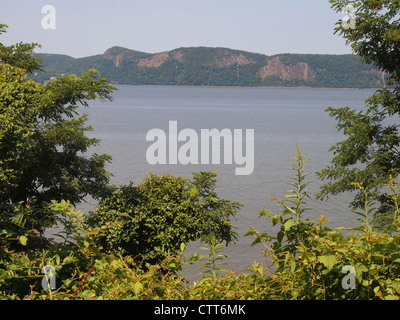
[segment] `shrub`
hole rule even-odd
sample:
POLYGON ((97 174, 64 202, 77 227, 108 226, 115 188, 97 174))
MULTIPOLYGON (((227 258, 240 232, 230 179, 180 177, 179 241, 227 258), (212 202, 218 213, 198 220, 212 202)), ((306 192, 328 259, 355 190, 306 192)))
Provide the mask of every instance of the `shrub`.
POLYGON ((136 186, 132 184, 117 189, 98 206, 97 210, 90 215, 88 225, 95 229, 95 238, 98 244, 102 246, 106 252, 135 256, 140 254, 155 262, 163 260, 167 255, 173 255, 178 253, 182 243, 187 243, 212 234, 220 241, 225 241, 229 243, 237 238, 234 227, 229 219, 236 214, 241 204, 218 198, 215 189, 215 174, 209 173, 199 173, 194 176, 193 181, 169 175, 156 176, 152 174, 136 186))
MULTIPOLYGON (((296 189, 288 192, 285 200, 278 202, 283 208, 283 215, 274 215, 270 212, 262 211, 260 216, 268 216, 272 221, 274 225, 280 225, 280 229, 276 236, 261 234, 253 228, 247 235, 252 235, 256 238, 252 244, 261 243, 266 247, 264 253, 272 262, 273 276, 270 288, 274 290, 274 299, 400 299, 400 220, 396 221, 393 226, 396 230, 392 234, 384 233, 379 233, 373 229, 370 223, 370 216, 373 210, 366 191, 359 184, 358 187, 365 197, 365 205, 364 212, 357 212, 363 223, 359 228, 350 229, 354 231, 345 237, 340 231, 347 228, 340 228, 333 230, 325 226, 328 221, 322 216, 315 221, 302 221, 301 216, 304 211, 303 206, 307 183, 304 182, 305 175, 304 170, 306 161, 299 147, 295 156, 296 162, 293 166, 297 174, 292 185, 296 189), (352 288, 344 284, 346 270, 354 270, 354 277, 356 282, 352 288)), ((397 198, 396 194, 392 196, 397 198)))

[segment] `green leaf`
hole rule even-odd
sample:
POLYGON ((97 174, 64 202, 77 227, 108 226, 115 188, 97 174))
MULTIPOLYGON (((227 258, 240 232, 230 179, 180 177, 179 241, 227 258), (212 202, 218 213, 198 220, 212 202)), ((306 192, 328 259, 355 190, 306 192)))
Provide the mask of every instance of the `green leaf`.
POLYGON ((27 244, 27 239, 28 241, 27 237, 23 236, 20 236, 19 238, 19 242, 24 246, 28 245, 27 244))
POLYGON ((133 287, 134 292, 137 296, 143 289, 143 285, 139 282, 136 282, 134 286, 133 287))
POLYGON ((186 250, 187 246, 187 244, 183 243, 181 243, 180 248, 181 252, 184 252, 186 250))
POLYGON ((288 219, 284 224, 284 230, 286 231, 292 227, 292 226, 296 224, 295 220, 292 218, 290 219, 288 219))
POLYGON ((256 231, 252 230, 250 231, 248 231, 244 236, 244 237, 251 236, 255 236, 257 234, 256 231))
POLYGON ((261 210, 261 212, 259 214, 259 218, 266 216, 267 214, 265 209, 261 210))
POLYGON ((328 270, 329 272, 333 267, 338 261, 334 255, 324 255, 319 257, 318 258, 318 262, 322 263, 328 270))
POLYGON ((296 268, 296 262, 294 259, 291 263, 290 273, 293 274, 294 274, 294 272, 296 268))
POLYGON ((256 237, 254 241, 253 241, 251 245, 253 246, 261 242, 261 237, 257 236, 259 237, 256 237))
POLYGON ((86 290, 82 292, 82 298, 85 300, 89 300, 95 297, 96 295, 93 291, 89 290, 86 290))

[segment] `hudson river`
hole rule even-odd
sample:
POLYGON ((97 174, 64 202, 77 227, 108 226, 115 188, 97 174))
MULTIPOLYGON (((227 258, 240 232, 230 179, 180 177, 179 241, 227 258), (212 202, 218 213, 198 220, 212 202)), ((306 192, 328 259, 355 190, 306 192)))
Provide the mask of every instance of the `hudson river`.
MULTIPOLYGON (((362 108, 366 99, 373 94, 374 90, 329 89, 257 88, 144 86, 118 86, 119 91, 113 93, 114 101, 102 103, 95 101, 82 111, 89 113, 89 123, 96 129, 88 135, 101 139, 100 146, 90 150, 94 152, 110 154, 114 159, 107 169, 114 174, 110 182, 119 185, 127 184, 131 181, 137 183, 151 172, 159 174, 168 173, 190 178, 193 172, 206 171, 217 171, 218 193, 221 198, 243 202, 243 207, 233 221, 240 235, 239 241, 229 246, 224 253, 230 257, 225 268, 243 272, 253 261, 264 261, 264 257, 258 252, 264 250, 261 245, 251 246, 252 237, 242 237, 252 226, 262 233, 276 231, 267 218, 258 218, 259 212, 264 208, 279 213, 277 206, 268 200, 272 198, 282 199, 286 190, 291 188, 287 184, 292 173, 291 165, 297 142, 310 159, 306 171, 311 173, 308 177, 313 183, 309 185, 309 195, 315 195, 322 183, 317 178, 314 173, 328 165, 332 157, 329 148, 345 138, 336 129, 336 122, 324 110, 328 107, 343 107, 362 108), (254 129, 254 171, 249 175, 235 175, 235 168, 240 167, 234 160, 232 164, 224 164, 223 154, 219 165, 187 165, 180 164, 150 165, 146 158, 146 152, 153 142, 146 141, 146 134, 153 129, 161 129, 168 135, 170 121, 176 121, 178 132, 189 127, 200 134, 202 129, 229 129, 233 133, 235 129, 242 129, 244 142, 246 129, 254 129)), ((352 196, 340 195, 323 202, 314 200, 307 203, 314 210, 307 212, 307 217, 315 218, 323 214, 331 221, 327 226, 334 227, 355 225, 354 216, 347 206, 352 196)), ((184 274, 191 280, 198 278, 197 264, 184 269, 184 274)), ((95 204, 92 200, 90 204, 83 204, 78 208, 86 211, 93 209, 95 204)), ((200 244, 194 243, 188 249, 191 254, 200 244)))

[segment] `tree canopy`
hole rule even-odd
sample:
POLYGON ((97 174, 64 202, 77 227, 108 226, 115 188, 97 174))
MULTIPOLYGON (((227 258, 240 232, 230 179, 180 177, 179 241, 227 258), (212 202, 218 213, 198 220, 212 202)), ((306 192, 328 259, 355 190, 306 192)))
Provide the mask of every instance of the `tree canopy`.
MULTIPOLYGON (((356 23, 355 28, 345 28, 339 20, 335 32, 344 37, 351 46, 354 52, 358 54, 365 63, 371 63, 387 74, 386 87, 377 91, 366 102, 366 109, 361 111, 353 110, 349 107, 337 108, 328 108, 329 115, 337 119, 338 123, 337 128, 344 133, 347 139, 338 143, 332 147, 334 157, 331 165, 319 172, 319 176, 330 181, 324 185, 319 195, 322 199, 332 194, 357 190, 357 185, 361 185, 372 194, 379 199, 381 206, 377 219, 380 224, 388 224, 387 217, 393 216, 387 213, 393 210, 392 204, 382 192, 382 187, 387 184, 391 177, 396 178, 400 172, 400 135, 399 131, 400 99, 400 89, 399 85, 400 75, 400 1, 381 0, 377 1, 361 0, 353 3, 356 14, 356 23)), ((358 192, 353 202, 353 207, 361 207, 365 205, 364 197, 362 192, 358 192)), ((349 1, 337 0, 331 0, 332 8, 339 12, 349 1)))
MULTIPOLYGON (((88 106, 89 101, 94 99, 111 100, 111 93, 116 89, 109 85, 107 80, 101 77, 97 71, 91 70, 79 76, 65 75, 45 85, 36 82, 27 78, 27 73, 41 69, 41 61, 32 54, 38 44, 19 44, 8 47, 0 43, 0 201, 4 215, 0 221, 6 223, 13 215, 13 206, 34 201, 37 206, 54 201, 65 200, 77 205, 87 194, 99 199, 104 194, 110 175, 104 167, 112 158, 108 155, 87 155, 89 148, 99 143, 99 139, 87 138, 86 132, 94 129, 84 124, 88 118, 87 114, 79 115, 76 109, 80 106, 88 106)), ((0 35, 6 31, 7 25, 0 25, 0 35)), ((41 233, 44 226, 35 225, 41 233)))

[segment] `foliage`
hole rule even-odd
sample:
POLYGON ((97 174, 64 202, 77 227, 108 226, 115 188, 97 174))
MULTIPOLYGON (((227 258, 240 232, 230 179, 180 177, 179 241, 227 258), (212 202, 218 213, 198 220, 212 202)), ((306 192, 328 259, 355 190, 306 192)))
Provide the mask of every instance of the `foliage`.
MULTIPOLYGON (((399 61, 400 21, 398 17, 400 6, 398 1, 370 1, 362 0, 353 3, 357 17, 356 29, 345 29, 339 21, 335 32, 343 36, 364 62, 374 65, 387 74, 386 83, 387 87, 379 90, 366 101, 366 110, 360 111, 353 110, 348 107, 327 109, 331 117, 335 117, 338 122, 337 128, 344 133, 347 139, 338 143, 330 149, 334 154, 332 165, 322 170, 318 174, 320 178, 329 180, 323 187, 319 195, 321 199, 343 192, 357 191, 356 183, 360 184, 382 204, 377 212, 378 216, 376 220, 383 227, 387 227, 392 221, 386 220, 387 211, 392 205, 382 192, 382 186, 388 182, 391 175, 397 177, 400 169, 399 154, 400 143, 398 122, 400 98, 399 89, 400 66, 399 61)), ((363 193, 358 191, 351 206, 355 208, 363 206, 363 193)), ((331 0, 333 10, 339 11, 349 2, 341 0, 331 0)))
MULTIPOLYGON (((322 216, 315 221, 304 220, 307 185, 305 169, 306 159, 298 146, 293 167, 296 174, 290 183, 291 187, 283 201, 278 201, 282 208, 282 214, 273 214, 263 210, 259 216, 268 218, 280 229, 276 235, 260 234, 254 227, 247 235, 255 236, 254 245, 262 243, 265 247, 264 254, 269 265, 265 266, 258 262, 253 263, 247 272, 237 273, 230 271, 221 276, 220 259, 226 257, 222 252, 222 245, 213 238, 208 238, 206 250, 210 253, 208 257, 200 257, 198 252, 187 258, 183 255, 187 245, 183 244, 171 254, 165 256, 154 265, 140 255, 135 256, 103 251, 96 240, 97 229, 86 229, 86 216, 74 211, 69 202, 51 202, 51 209, 58 212, 59 224, 66 227, 61 230, 62 241, 45 250, 12 250, 14 242, 26 249, 32 238, 29 233, 19 236, 4 230, 0 233, 0 298, 5 299, 61 300, 146 299, 224 300, 255 299, 287 300, 302 299, 358 299, 400 299, 400 219, 394 223, 391 233, 378 233, 371 224, 370 215, 374 212, 373 201, 362 185, 357 185, 368 199, 363 211, 356 211, 361 225, 356 228, 340 228, 333 230, 326 226, 327 220, 322 216), (180 274, 183 265, 199 260, 205 261, 203 277, 190 286, 180 274), (43 278, 42 268, 47 265, 53 265, 56 276, 56 288, 42 289, 41 282, 43 278), (349 268, 353 266, 355 282, 351 288, 346 287, 349 268), (345 236, 344 231, 351 232, 345 236)), ((393 182, 388 185, 388 196, 397 204, 397 187, 393 182)), ((161 180, 171 187, 171 178, 167 176, 157 177, 152 186, 161 180)), ((399 217, 399 208, 396 204, 393 208, 395 217, 399 217)), ((165 196, 160 188, 158 192, 165 196)))
POLYGON ((70 203, 65 201, 59 202, 53 201, 47 209, 57 212, 58 222, 64 227, 58 236, 62 236, 64 242, 54 242, 45 249, 40 249, 30 243, 37 241, 38 236, 36 230, 32 229, 23 235, 17 235, 5 229, 1 233, 0 240, 2 244, 2 251, 0 257, 0 297, 11 299, 21 299, 27 296, 34 297, 39 297, 40 292, 52 299, 52 294, 51 290, 47 293, 42 289, 43 271, 43 267, 48 266, 53 266, 57 277, 57 286, 58 290, 63 290, 65 283, 74 282, 76 278, 82 273, 80 267, 84 270, 93 262, 94 258, 99 256, 99 249, 91 247, 92 241, 88 235, 82 230, 82 219, 84 219, 81 212, 75 212, 71 207, 70 203))
POLYGON ((358 186, 367 198, 365 202, 364 212, 356 212, 361 218, 362 225, 356 228, 340 228, 333 230, 324 225, 328 222, 323 215, 315 221, 302 221, 301 217, 303 202, 303 197, 299 191, 304 189, 308 182, 302 182, 306 176, 304 172, 306 160, 298 147, 294 169, 298 174, 293 185, 297 190, 289 191, 289 202, 292 207, 287 206, 288 199, 278 203, 283 207, 283 214, 275 215, 262 211, 260 216, 268 216, 272 221, 274 225, 279 224, 281 229, 275 237, 266 233, 261 234, 253 228, 247 235, 256 237, 253 244, 262 243, 265 247, 264 255, 272 262, 273 275, 270 287, 273 292, 273 299, 324 299, 337 299, 341 300, 354 299, 358 300, 373 299, 400 299, 400 293, 400 228, 400 219, 393 224, 394 235, 374 231, 370 223, 369 216, 373 210, 366 191, 362 186, 358 186), (356 284, 352 289, 342 285, 347 266, 354 267, 356 284), (344 229, 349 229, 353 232, 346 236, 340 231, 344 229))
POLYGON ((38 125, 37 116, 39 112, 39 107, 43 99, 43 88, 35 82, 31 81, 25 81, 24 70, 13 67, 7 64, 0 64, 0 104, 1 108, 0 117, 0 178, 1 202, 7 201, 18 185, 18 180, 23 176, 24 170, 24 165, 27 161, 27 157, 26 150, 29 150, 29 143, 34 133, 34 128, 38 125))
POLYGON ((221 272, 226 271, 219 267, 227 264, 219 261, 229 257, 222 253, 224 245, 220 243, 218 243, 216 237, 210 237, 206 241, 207 246, 199 248, 208 252, 208 256, 200 256, 199 260, 206 262, 198 269, 200 270, 205 269, 205 271, 200 272, 205 276, 203 277, 208 277, 215 278, 220 275, 221 272))
POLYGON ((115 190, 112 194, 100 203, 96 211, 91 214, 88 220, 88 226, 96 228, 95 239, 107 252, 127 254, 134 256, 140 254, 155 261, 160 261, 170 254, 178 254, 181 243, 187 243, 208 235, 213 235, 220 241, 230 242, 235 240, 237 236, 233 226, 229 219, 236 214, 241 204, 218 198, 215 189, 215 173, 209 173, 201 172, 194 175, 193 181, 189 181, 181 177, 174 177, 170 175, 159 176, 152 174, 135 187, 133 183, 115 190))
MULTIPOLYGON (((88 106, 88 101, 95 99, 111 99, 110 95, 114 88, 94 70, 83 73, 80 77, 73 75, 65 75, 46 85, 27 79, 26 71, 33 72, 41 67, 41 61, 32 54, 37 44, 20 44, 8 47, 0 44, 0 227, 18 235, 34 229, 42 238, 29 244, 45 245, 46 240, 43 236, 45 229, 53 226, 56 222, 56 213, 49 211, 49 204, 53 201, 67 200, 74 204, 80 202, 87 194, 99 199, 107 189, 107 185, 110 174, 105 169, 106 164, 112 158, 107 155, 86 155, 89 148, 98 144, 100 140, 87 137, 86 132, 94 129, 85 125, 87 114, 78 115, 78 106, 88 106), (22 226, 22 219, 27 226, 22 226)), ((0 34, 5 32, 7 25, 0 25, 0 34)))
MULTIPOLYGON (((277 202, 283 209, 282 215, 273 215, 271 212, 261 211, 260 218, 267 215, 272 220, 273 226, 280 224, 280 230, 274 238, 265 233, 257 237, 253 244, 263 241, 270 241, 275 240, 270 247, 273 252, 273 262, 280 271, 286 266, 287 257, 291 256, 293 257, 297 255, 300 244, 307 246, 309 242, 309 233, 313 225, 311 221, 303 221, 302 217, 305 211, 311 210, 303 207, 306 198, 310 198, 307 194, 307 185, 310 183, 304 181, 308 174, 304 173, 305 166, 308 159, 304 159, 305 154, 302 153, 300 148, 297 144, 297 153, 293 155, 296 162, 291 164, 297 176, 292 177, 293 182, 288 183, 295 188, 287 192, 283 201, 279 201, 276 199, 270 199, 277 202)), ((257 234, 254 228, 254 230, 246 235, 257 234)))
MULTIPOLYGON (((94 155, 89 158, 84 155, 91 146, 98 144, 99 140, 86 137, 84 133, 94 128, 85 126, 87 115, 78 116, 77 109, 79 105, 88 106, 88 100, 99 99, 111 99, 110 93, 114 90, 104 78, 99 77, 97 72, 92 70, 78 77, 74 75, 65 75, 45 86, 26 79, 25 71, 33 65, 31 52, 34 46, 24 51, 2 45, 1 50, 14 52, 11 58, 1 58, 0 71, 0 119, 1 123, 0 140, 1 151, 0 162, 0 178, 1 202, 15 203, 35 196, 38 202, 64 199, 76 203, 88 194, 97 197, 108 180, 108 174, 103 167, 111 158, 106 155, 94 155), (26 64, 26 69, 21 69, 26 64)), ((40 60, 35 58, 36 65, 40 65, 40 60)))
POLYGON ((273 282, 271 278, 265 274, 265 270, 261 263, 255 262, 249 267, 247 272, 236 273, 232 271, 224 275, 219 275, 216 277, 203 277, 188 288, 185 292, 184 298, 188 300, 264 300, 273 299, 273 289, 270 288, 273 282))

